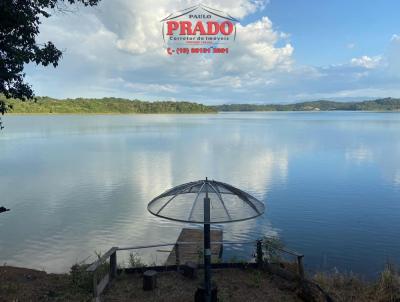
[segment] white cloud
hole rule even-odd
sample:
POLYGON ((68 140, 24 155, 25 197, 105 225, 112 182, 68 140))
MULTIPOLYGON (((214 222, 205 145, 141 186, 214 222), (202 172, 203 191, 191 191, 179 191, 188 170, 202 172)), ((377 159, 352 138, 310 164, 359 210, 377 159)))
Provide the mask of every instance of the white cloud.
MULTIPOLYGON (((161 37, 161 20, 171 13, 198 4, 198 1, 187 0, 179 1, 168 0, 150 1, 112 0, 114 1, 105 1, 100 4, 97 15, 106 28, 118 36, 117 47, 122 50, 131 52, 133 54, 144 54, 150 51, 161 52, 163 44, 161 37)), ((254 1, 248 0, 240 0, 236 1, 222 0, 217 1, 202 1, 203 4, 220 10, 227 11, 233 16, 237 18, 242 18, 257 11, 265 6, 265 1, 258 0, 254 1)))
POLYGON ((400 36, 396 34, 393 34, 391 40, 392 41, 400 41, 400 36))
MULTIPOLYGON (((41 29, 41 40, 54 40, 58 47, 65 50, 62 62, 56 70, 39 68, 29 66, 28 71, 29 80, 34 84, 37 94, 61 97, 70 97, 87 96, 96 97, 108 95, 134 98, 137 94, 144 99, 185 99, 206 102, 205 96, 213 95, 212 103, 230 100, 233 94, 248 94, 250 88, 272 86, 278 73, 289 72, 293 63, 293 47, 288 41, 288 34, 277 31, 267 16, 244 25, 237 24, 237 41, 232 45, 230 55, 178 56, 168 56, 163 46, 160 20, 170 13, 198 3, 190 0, 183 0, 178 3, 171 0, 152 1, 104 0, 97 8, 83 8, 76 14, 60 14, 45 20, 41 29), (227 87, 232 95, 227 95, 227 87), (63 89, 59 89, 62 83, 63 89)), ((211 7, 223 10, 236 17, 243 18, 263 8, 268 1, 252 0, 241 0, 233 2, 226 0, 202 2, 211 7)))
POLYGON ((382 61, 382 57, 380 56, 371 57, 367 56, 361 56, 363 57, 355 58, 351 59, 351 65, 354 66, 363 67, 368 69, 372 69, 378 67, 382 61))
POLYGON ((165 85, 153 84, 133 83, 125 83, 125 87, 133 89, 133 91, 144 92, 150 91, 157 92, 169 92, 174 93, 178 92, 178 90, 176 86, 167 84, 165 85))
POLYGON ((112 96, 133 98, 137 97, 146 100, 164 99, 197 101, 205 103, 262 102, 275 102, 317 99, 323 97, 337 98, 356 97, 400 96, 399 82, 400 72, 400 39, 398 35, 392 35, 387 52, 375 56, 367 55, 350 59, 347 63, 328 66, 303 66, 293 60, 294 46, 290 41, 290 33, 281 33, 267 16, 249 20, 249 15, 262 9, 268 1, 242 0, 233 2, 226 0, 209 0, 204 4, 227 12, 246 21, 237 25, 237 38, 228 55, 210 55, 168 56, 163 48, 160 20, 172 12, 199 3, 189 0, 174 1, 170 0, 151 1, 103 0, 99 6, 94 8, 82 8, 76 14, 57 14, 44 21, 41 31, 41 40, 53 40, 57 46, 65 51, 61 62, 57 69, 27 66, 27 79, 33 84, 37 94, 58 97, 95 97, 112 96))
POLYGON ((286 69, 290 68, 292 61, 293 48, 291 44, 287 43, 282 47, 276 47, 276 44, 281 37, 280 33, 275 31, 273 28, 272 23, 267 17, 262 17, 262 19, 244 26, 238 25, 238 31, 237 48, 233 51, 238 53, 235 63, 242 61, 244 63, 250 63, 248 64, 241 64, 236 67, 241 70, 249 68, 254 69, 260 67, 264 70, 282 69, 286 69))

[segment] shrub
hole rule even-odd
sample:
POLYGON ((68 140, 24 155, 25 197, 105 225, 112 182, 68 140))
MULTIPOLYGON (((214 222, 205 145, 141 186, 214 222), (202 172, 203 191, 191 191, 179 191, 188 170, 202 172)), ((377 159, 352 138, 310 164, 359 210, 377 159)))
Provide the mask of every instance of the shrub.
POLYGON ((131 268, 137 268, 146 267, 146 265, 142 260, 138 253, 132 253, 132 251, 129 255, 129 263, 131 268))

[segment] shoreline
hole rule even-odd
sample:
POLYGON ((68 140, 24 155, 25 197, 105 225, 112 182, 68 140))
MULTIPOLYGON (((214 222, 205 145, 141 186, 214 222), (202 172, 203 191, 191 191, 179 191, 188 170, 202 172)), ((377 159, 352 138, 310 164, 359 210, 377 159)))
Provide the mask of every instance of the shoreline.
POLYGON ((269 110, 271 111, 263 110, 257 111, 228 111, 206 112, 178 112, 142 113, 131 113, 109 112, 71 112, 59 113, 37 112, 28 113, 24 112, 8 112, 1 116, 0 117, 13 116, 19 115, 24 116, 34 116, 38 115, 47 116, 74 115, 78 116, 80 115, 84 116, 86 115, 90 116, 99 115, 113 115, 117 116, 122 115, 122 116, 133 115, 135 116, 148 115, 210 115, 225 114, 230 113, 234 114, 243 113, 325 113, 329 112, 352 113, 400 113, 400 110, 269 110))
POLYGON ((170 113, 126 113, 111 112, 107 113, 102 112, 78 113, 73 112, 65 113, 50 113, 42 112, 44 113, 39 112, 35 113, 26 113, 12 112, 8 112, 1 116, 0 114, 0 118, 9 115, 34 115, 32 116, 39 115, 48 116, 55 115, 53 116, 66 115, 89 115, 87 116, 96 115, 117 115, 115 116, 124 115, 133 115, 137 116, 144 115, 205 115, 212 114, 212 115, 220 113, 221 112, 200 112, 196 113, 192 112, 184 112, 180 113, 176 112, 170 113))
POLYGON ((0 104, 4 105, 8 108, 9 114, 117 114, 202 114, 226 112, 324 112, 328 111, 373 112, 400 112, 400 99, 390 97, 371 100, 348 102, 321 100, 278 104, 280 103, 245 103, 205 104, 196 102, 184 101, 146 101, 135 99, 130 99, 110 97, 96 98, 57 99, 49 97, 36 97, 34 101, 27 101, 25 102, 14 99, 6 99, 0 95, 0 104))

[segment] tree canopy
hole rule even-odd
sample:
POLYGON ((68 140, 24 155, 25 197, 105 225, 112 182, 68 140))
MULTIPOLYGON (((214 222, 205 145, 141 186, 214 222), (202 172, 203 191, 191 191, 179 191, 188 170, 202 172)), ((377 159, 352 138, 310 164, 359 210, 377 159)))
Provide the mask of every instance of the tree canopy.
POLYGON ((385 99, 380 99, 357 102, 340 102, 323 100, 288 104, 227 104, 214 106, 215 109, 219 111, 320 111, 332 111, 336 110, 359 111, 400 111, 400 99, 392 98, 383 98, 385 99))
MULTIPOLYGON (((37 42, 41 17, 48 18, 51 16, 50 11, 66 10, 66 5, 79 3, 85 6, 92 6, 97 5, 100 0, 0 0, 0 94, 2 94, 7 98, 14 98, 22 100, 32 99, 34 96, 34 92, 31 86, 25 80, 24 65, 32 62, 44 66, 52 65, 56 67, 59 61, 62 56, 62 52, 50 41, 41 44, 37 42)), ((0 100, 0 113, 3 115, 9 108, 5 103, 0 100)), ((3 128, 1 120, 0 121, 0 130, 3 128)))
MULTIPOLYGON (((150 102, 117 98, 87 99, 88 98, 66 99, 62 100, 45 97, 36 97, 36 102, 23 102, 13 99, 8 99, 4 102, 11 107, 9 111, 11 113, 36 114, 36 113, 43 114, 103 114, 107 113, 114 114, 128 114, 151 113, 213 113, 217 111, 211 107, 197 103, 181 101, 177 102, 169 101, 162 101, 150 102)), ((0 94, 0 102, 2 97, 0 94)))
MULTIPOLYGON (((68 4, 80 3, 86 6, 92 6, 97 4, 101 0, 0 0, 0 93, 4 94, 7 98, 11 97, 24 100, 33 98, 34 93, 30 85, 24 81, 24 65, 33 62, 39 65, 47 66, 52 65, 56 67, 63 53, 50 41, 43 44, 37 43, 37 39, 41 17, 47 18, 51 16, 50 11, 52 10, 63 9, 63 5, 68 4)), ((0 109, 3 114, 6 109, 3 105, 0 109)))

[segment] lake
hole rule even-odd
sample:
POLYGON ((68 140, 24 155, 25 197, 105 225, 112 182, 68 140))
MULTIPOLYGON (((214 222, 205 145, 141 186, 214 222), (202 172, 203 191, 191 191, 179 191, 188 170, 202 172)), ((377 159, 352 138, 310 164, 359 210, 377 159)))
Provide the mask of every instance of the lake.
MULTIPOLYGON (((271 112, 267 113, 224 113, 205 115, 92 115, 24 116, 8 115, 3 118, 6 127, 0 134, 0 205, 11 208, 10 212, 0 214, 0 263, 42 269, 52 272, 68 271, 70 266, 77 262, 94 260, 96 252, 104 252, 113 246, 129 246, 175 241, 182 227, 186 225, 157 218, 147 212, 146 206, 151 199, 172 186, 207 177, 232 184, 252 194, 266 204, 266 213, 260 218, 243 222, 224 225, 224 239, 240 241, 259 238, 265 235, 278 235, 289 248, 304 253, 307 271, 326 270, 352 271, 374 278, 388 261, 400 264, 400 113, 346 112, 271 112)), ((238 255, 244 257, 252 252, 252 246, 239 246, 226 250, 227 256, 238 255)), ((161 263, 168 253, 153 250, 142 256, 161 263)))

